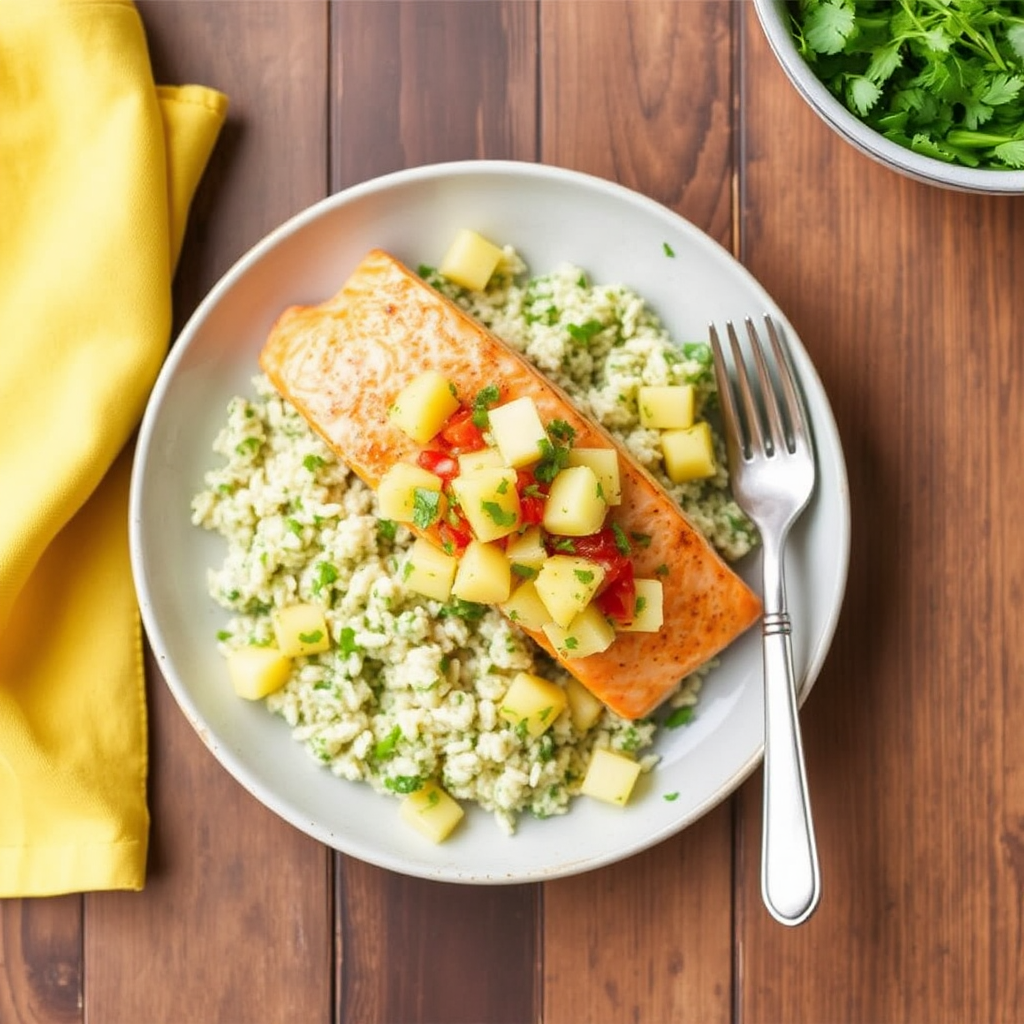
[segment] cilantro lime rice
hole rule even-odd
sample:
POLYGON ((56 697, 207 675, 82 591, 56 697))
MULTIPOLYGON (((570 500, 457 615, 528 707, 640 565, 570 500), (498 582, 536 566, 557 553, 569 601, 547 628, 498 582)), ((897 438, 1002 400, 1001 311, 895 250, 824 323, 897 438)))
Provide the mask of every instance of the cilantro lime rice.
MULTIPOLYGON (((209 593, 228 614, 218 638, 223 655, 240 646, 272 644, 271 610, 304 601, 321 605, 333 640, 329 652, 297 658, 288 682, 265 700, 313 757, 343 779, 366 782, 382 793, 407 794, 432 778, 457 800, 480 804, 511 835, 523 811, 542 818, 565 812, 580 788, 592 750, 602 747, 636 756, 647 771, 657 762, 655 718, 630 723, 605 709, 594 727, 580 733, 567 710, 537 739, 500 718, 501 700, 516 674, 525 671, 564 684, 565 672, 496 609, 455 600, 443 605, 403 587, 402 561, 414 538, 407 527, 377 518, 375 494, 344 466, 263 376, 257 376, 250 395, 233 398, 213 449, 221 458, 192 502, 193 523, 221 534, 227 544, 223 563, 209 571, 209 593)), ((606 427, 667 487, 694 524, 728 560, 744 555, 756 541, 755 531, 732 500, 723 468, 712 479, 674 486, 664 474, 657 431, 640 428, 636 396, 640 385, 695 384, 700 409, 714 394, 710 352, 703 344, 675 346, 638 294, 620 286, 592 285, 579 268, 564 264, 548 275, 530 278, 518 255, 509 248, 485 293, 464 292, 425 267, 425 278, 490 328, 569 393, 581 410, 606 427)), ((667 703, 669 725, 689 719, 705 669, 685 679, 667 703)), ((724 453, 718 438, 718 466, 725 467, 724 453)))

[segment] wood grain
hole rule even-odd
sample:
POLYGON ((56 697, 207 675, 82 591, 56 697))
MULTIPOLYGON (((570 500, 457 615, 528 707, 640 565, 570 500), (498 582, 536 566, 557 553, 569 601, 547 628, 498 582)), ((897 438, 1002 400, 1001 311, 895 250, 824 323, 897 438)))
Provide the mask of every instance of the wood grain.
POLYGON ((82 1019, 82 898, 79 894, 41 899, 11 899, 0 901, 0 1020, 8 1024, 78 1024, 82 1019))
POLYGON ((805 711, 807 755, 822 854, 825 897, 816 917, 798 932, 781 932, 757 906, 757 806, 744 800, 745 873, 740 887, 741 1018, 750 1021, 1016 1021, 1024 1015, 1021 844, 1024 779, 1021 770, 1023 632, 1020 627, 1024 545, 1013 513, 1022 503, 1022 348, 1019 329, 1024 229, 1023 202, 951 193, 910 182, 870 162, 836 139, 787 88, 752 18, 748 19, 743 62, 748 82, 742 100, 746 141, 744 259, 788 313, 809 348, 832 398, 849 465, 854 527, 851 580, 836 646, 805 711))
MULTIPOLYGON (((533 160, 536 156, 536 5, 521 0, 398 4, 357 0, 332 7, 331 43, 332 97, 330 120, 331 184, 336 189, 399 169, 448 160, 477 158, 533 160)), ((337 923, 339 942, 336 1019, 345 1024, 444 1022, 472 1024, 502 1024, 537 1019, 536 980, 539 893, 537 886, 465 887, 405 878, 338 856, 337 923)))
MULTIPOLYGON (((542 160, 622 182, 661 201, 728 245, 732 237, 732 138, 730 128, 732 5, 713 3, 558 3, 542 8, 542 160)), ((622 864, 580 877, 544 885, 544 1022, 570 1024, 576 1021, 729 1021, 732 1008, 732 826, 728 804, 680 836, 622 864)))
MULTIPOLYGON (((86 896, 85 965, 85 1018, 110 1024, 210 1022, 304 1022, 330 1020, 332 940, 330 856, 322 846, 291 828, 253 799, 214 761, 173 701, 150 662, 151 771, 150 798, 153 827, 147 886, 142 894, 106 893, 86 896)), ((325 194, 327 159, 323 132, 327 74, 325 49, 326 7, 304 3, 149 3, 141 5, 158 81, 196 81, 223 89, 234 100, 230 119, 197 196, 180 264, 176 296, 178 322, 245 248, 287 216, 325 194)))

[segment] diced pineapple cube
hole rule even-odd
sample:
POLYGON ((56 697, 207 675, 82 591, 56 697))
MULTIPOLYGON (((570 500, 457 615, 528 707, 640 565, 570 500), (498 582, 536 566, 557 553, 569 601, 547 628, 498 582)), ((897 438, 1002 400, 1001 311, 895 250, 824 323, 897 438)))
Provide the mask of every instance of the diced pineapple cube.
POLYGON ((659 579, 638 579, 634 580, 636 590, 633 616, 630 620, 618 624, 618 630, 629 632, 659 632, 663 624, 663 585, 659 579))
POLYGON ((505 467, 505 462, 497 448, 486 448, 481 450, 458 455, 459 474, 468 475, 483 469, 505 467))
POLYGON ((480 603, 500 603, 508 600, 511 590, 511 567, 505 553, 499 546, 472 539, 459 560, 451 594, 464 600, 480 603))
POLYGON ((516 471, 509 468, 488 468, 468 475, 456 477, 450 485, 464 515, 477 539, 486 542, 493 541, 515 532, 520 524, 520 504, 516 484, 516 471))
POLYGON ((565 687, 572 724, 577 731, 586 732, 597 722, 601 715, 604 707, 603 703, 582 684, 576 678, 569 676, 565 687))
POLYGON ((330 648, 331 639, 322 608, 318 605, 307 603, 301 603, 273 610, 271 618, 277 646, 281 654, 287 657, 294 657, 323 652, 330 648))
POLYGON ((621 489, 618 454, 613 448, 571 448, 567 461, 568 466, 588 465, 594 472, 601 487, 602 495, 608 505, 617 505, 621 503, 621 489))
POLYGON ((449 600, 457 566, 457 558, 447 554, 422 537, 414 542, 402 570, 402 576, 405 586, 417 593, 441 602, 449 600))
POLYGON ((405 797, 400 806, 400 816, 428 838, 438 843, 446 839, 464 815, 464 810, 455 800, 433 781, 427 781, 421 787, 405 797))
POLYGON ((441 262, 439 272, 457 285, 475 291, 483 290, 497 267, 503 254, 501 249, 471 229, 460 229, 441 262))
POLYGON ((425 444, 437 434, 446 421, 459 407, 459 401, 453 384, 439 372, 428 370, 412 379, 398 394, 389 411, 391 421, 417 443, 425 444))
POLYGON ((398 462, 385 472, 378 484, 377 497, 380 515, 384 518, 406 523, 411 523, 419 520, 420 525, 431 525, 426 519, 432 517, 431 521, 437 521, 446 511, 447 503, 442 491, 442 479, 423 468, 410 463, 398 462), (418 490, 432 493, 417 497, 418 490))
POLYGON ((532 397, 525 396, 490 409, 489 414, 490 433, 507 465, 518 469, 540 460, 544 443, 549 440, 532 397))
POLYGON ((510 537, 506 545, 505 552, 514 572, 519 567, 518 574, 524 578, 531 578, 547 558, 547 554, 540 527, 535 526, 527 529, 520 535, 510 537))
POLYGON ((665 430, 661 435, 661 441, 665 463, 666 473, 673 482, 678 483, 711 477, 716 471, 713 441, 709 422, 701 421, 686 429, 665 430))
POLYGON ((555 623, 564 628, 588 605, 604 578, 605 570, 598 564, 581 557, 566 555, 553 555, 546 559, 533 583, 540 598, 555 623))
POLYGON ((564 690, 559 685, 526 672, 519 672, 514 678, 502 701, 499 713, 502 718, 516 726, 525 723, 523 727, 531 737, 538 737, 551 726, 567 705, 567 698, 564 690))
POLYGON ((628 801, 641 770, 640 764, 630 758, 604 748, 598 748, 593 751, 589 765, 581 787, 581 792, 585 794, 618 806, 623 806, 628 801))
POLYGON ((694 416, 695 396, 693 384, 664 386, 643 386, 638 389, 638 404, 641 427, 662 429, 677 428, 686 428, 692 425, 694 416))
POLYGON ((566 658, 583 658, 605 650, 615 641, 615 629, 595 605, 591 603, 572 619, 568 626, 564 628, 552 623, 544 627, 544 632, 560 656, 566 658))
POLYGON ((543 513, 543 526, 550 533, 568 536, 586 536, 600 531, 608 508, 597 476, 589 466, 582 465, 565 468, 557 474, 551 484, 543 513))
POLYGON ((506 602, 500 608, 510 620, 526 629, 539 631, 552 620, 549 612, 537 593, 534 581, 526 580, 517 587, 506 602))
POLYGON ((281 688, 289 677, 293 663, 275 647, 253 647, 240 648, 232 651, 228 656, 228 671, 234 690, 238 696, 250 700, 258 700, 281 688))

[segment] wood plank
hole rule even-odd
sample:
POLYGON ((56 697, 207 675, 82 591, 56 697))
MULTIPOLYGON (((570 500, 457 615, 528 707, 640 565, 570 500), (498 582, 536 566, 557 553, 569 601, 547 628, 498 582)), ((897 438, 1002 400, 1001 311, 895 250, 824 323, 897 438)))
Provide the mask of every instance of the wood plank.
MULTIPOLYGON (((733 235, 730 56, 733 4, 648 2, 642 4, 557 2, 542 7, 542 159, 618 181, 664 203, 728 246, 733 235)), ((732 1000, 731 934, 732 827, 728 803, 676 838, 622 864, 544 886, 544 1020, 550 1024, 585 1020, 684 1021, 730 1021, 732 1000)))
POLYGON ((333 99, 330 136, 332 190, 405 167, 462 159, 537 159, 536 90, 537 33, 535 0, 431 0, 427 3, 381 3, 376 0, 346 0, 332 8, 333 99))
MULTIPOLYGON (((109 893, 86 896, 86 1019, 122 1024, 221 1020, 326 1021, 330 1019, 332 941, 330 855, 325 848, 281 821, 246 793, 212 758, 178 709, 152 662, 148 664, 151 748, 150 799, 153 822, 147 887, 142 894, 109 893)), ((282 2, 203 3, 141 3, 158 80, 176 82, 194 80, 223 89, 234 101, 228 124, 196 198, 175 288, 179 324, 224 269, 270 228, 325 193, 327 159, 323 131, 327 75, 325 47, 326 5, 282 2)))
POLYGON ((823 902, 814 919, 791 933, 773 924, 758 904, 759 809, 752 798, 743 806, 744 867, 740 891, 741 1019, 801 1021, 1018 1021, 1024 1014, 1021 890, 1024 885, 1024 760, 1018 739, 1024 726, 1024 634, 1019 625, 1024 564, 1024 543, 1014 514, 1024 499, 1018 439, 1023 432, 1024 362, 1019 332, 1024 206, 1019 201, 957 194, 911 182, 872 163, 836 138, 804 105, 779 71, 751 15, 742 60, 748 80, 743 100, 746 148, 744 250, 746 261, 790 316, 819 367, 845 441, 853 505, 853 559, 837 645, 804 713, 807 757, 822 856, 823 902))
MULTIPOLYGON (((533 160, 536 156, 536 5, 518 0, 395 4, 349 0, 332 8, 332 105, 330 119, 331 184, 334 190, 393 170, 448 160, 482 158, 533 160)), ((536 1019, 537 886, 465 887, 406 878, 339 856, 337 886, 339 951, 337 1020, 362 1024, 397 1021, 496 1024, 536 1019)))
POLYGON ((78 894, 42 899, 9 899, 0 901, 0 1020, 14 1024, 75 1024, 83 1020, 82 990, 82 899, 78 894))

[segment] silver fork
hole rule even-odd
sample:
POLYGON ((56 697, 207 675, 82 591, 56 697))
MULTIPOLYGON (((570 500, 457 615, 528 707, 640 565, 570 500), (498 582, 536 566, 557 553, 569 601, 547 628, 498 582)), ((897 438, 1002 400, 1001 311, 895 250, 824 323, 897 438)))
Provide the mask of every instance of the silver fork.
POLYGON ((820 898, 820 873, 799 726, 784 570, 784 549, 790 527, 807 505, 814 488, 816 471, 808 415, 795 380, 792 365, 778 330, 769 315, 764 317, 774 372, 769 368, 769 357, 752 320, 745 320, 757 385, 751 381, 736 330, 730 321, 726 326, 736 385, 732 383, 715 325, 708 326, 724 423, 733 494, 738 504, 758 527, 762 541, 764 608, 762 631, 765 706, 763 828, 761 873, 762 897, 773 918, 786 925, 799 925, 813 913, 820 898))

